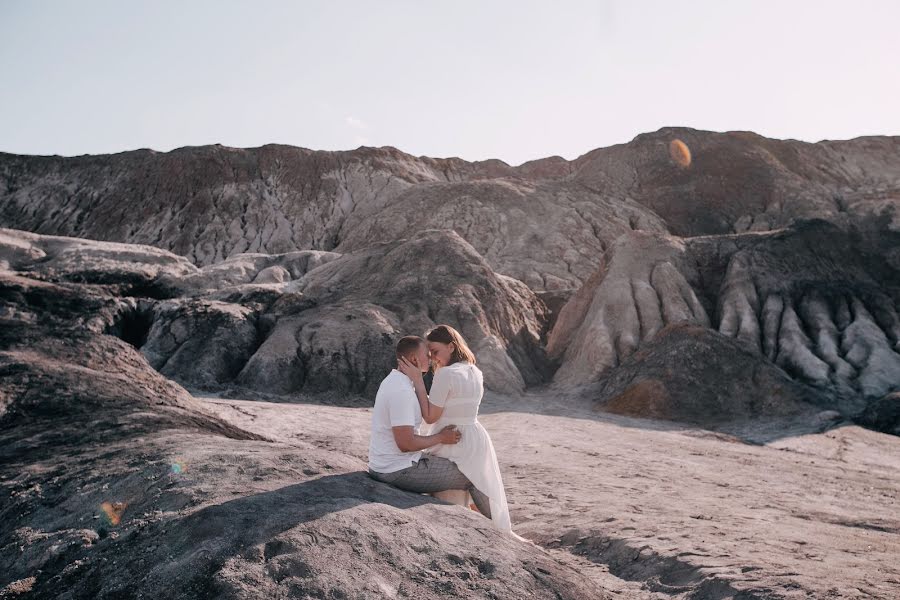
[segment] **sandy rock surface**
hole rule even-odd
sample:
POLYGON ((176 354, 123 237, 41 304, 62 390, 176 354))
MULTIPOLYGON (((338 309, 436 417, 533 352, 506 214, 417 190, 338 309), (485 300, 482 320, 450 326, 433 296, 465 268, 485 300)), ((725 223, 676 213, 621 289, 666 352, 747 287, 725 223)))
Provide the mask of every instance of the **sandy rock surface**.
MULTIPOLYGON (((521 396, 487 395, 480 418, 495 442, 507 490, 514 529, 620 598, 894 598, 900 591, 900 487, 897 480, 900 439, 844 423, 819 434, 805 422, 782 418, 743 420, 729 434, 645 419, 634 419, 595 412, 592 403, 544 389, 521 396)), ((288 405, 209 398, 217 413, 249 430, 336 447, 362 459, 366 456, 369 409, 288 405)))

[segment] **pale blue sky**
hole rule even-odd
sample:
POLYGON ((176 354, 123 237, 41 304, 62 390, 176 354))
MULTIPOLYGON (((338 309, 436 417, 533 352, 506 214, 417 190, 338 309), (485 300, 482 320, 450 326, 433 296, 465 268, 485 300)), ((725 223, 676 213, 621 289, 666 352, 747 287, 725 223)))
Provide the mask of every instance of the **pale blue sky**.
POLYGON ((328 150, 387 144, 416 155, 500 158, 512 164, 557 154, 570 159, 597 147, 628 141, 640 133, 673 124, 713 130, 752 130, 768 136, 812 141, 875 134, 900 134, 900 1, 762 1, 609 2, 565 1, 291 1, 68 1, 0 0, 0 151, 33 154, 105 153, 147 147, 159 150, 213 143, 246 147, 275 142, 328 150))

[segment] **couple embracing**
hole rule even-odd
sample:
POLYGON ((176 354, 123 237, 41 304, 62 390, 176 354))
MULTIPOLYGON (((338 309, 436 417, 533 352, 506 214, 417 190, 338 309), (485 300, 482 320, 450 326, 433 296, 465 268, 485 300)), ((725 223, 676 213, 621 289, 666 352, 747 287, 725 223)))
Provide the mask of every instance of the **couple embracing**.
POLYGON ((505 492, 495 451, 488 433, 476 419, 483 394, 483 377, 473 354, 459 332, 447 325, 439 325, 422 338, 409 335, 399 340, 396 350, 398 365, 382 382, 377 393, 373 411, 369 455, 369 473, 374 479, 411 492, 434 493, 450 490, 468 490, 477 509, 500 530, 512 531, 505 492), (422 374, 429 371, 429 364, 435 368, 430 392, 426 390, 422 374))

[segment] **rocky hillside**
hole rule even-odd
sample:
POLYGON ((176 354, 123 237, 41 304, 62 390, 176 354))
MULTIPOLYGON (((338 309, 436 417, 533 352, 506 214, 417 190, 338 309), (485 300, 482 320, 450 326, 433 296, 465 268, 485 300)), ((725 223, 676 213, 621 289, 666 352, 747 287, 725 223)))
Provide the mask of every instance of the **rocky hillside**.
MULTIPOLYGON (((666 326, 687 322, 731 338, 766 370, 772 365, 806 390, 799 396, 879 428, 894 429, 891 394, 900 390, 900 139, 883 137, 813 144, 768 139, 746 132, 717 133, 667 128, 618 146, 595 150, 571 162, 555 157, 520 165, 409 156, 392 148, 323 153, 280 145, 241 150, 216 146, 67 158, 0 155, 0 225, 44 235, 39 238, 15 231, 5 233, 7 264, 36 278, 119 285, 134 304, 122 327, 154 368, 183 384, 205 389, 233 386, 263 394, 325 393, 370 395, 391 359, 390 345, 402 333, 419 333, 439 322, 455 323, 473 343, 493 390, 518 391, 546 383, 592 390, 607 377, 666 326), (124 243, 92 245, 50 234, 124 243)), ((604 406, 610 394, 587 390, 604 406)), ((688 376, 692 362, 671 377, 688 376)))
POLYGON ((568 161, 555 157, 520 165, 413 157, 389 148, 324 153, 277 145, 248 150, 214 147, 67 158, 0 155, 0 568, 0 597, 366 598, 667 598, 893 597, 897 542, 894 437, 847 426, 848 421, 900 435, 900 138, 871 138, 815 144, 770 140, 752 134, 666 129, 568 161), (401 335, 420 334, 440 322, 455 325, 471 343, 490 391, 482 412, 500 444, 515 526, 545 549, 496 533, 471 511, 381 485, 364 476, 368 409, 401 335), (254 401, 203 400, 200 392, 254 401))
POLYGON ((213 146, 184 148, 166 153, 142 150, 113 155, 64 158, 0 154, 0 226, 39 233, 151 245, 188 257, 197 266, 208 266, 240 253, 285 253, 300 250, 351 251, 375 242, 392 241, 429 228, 454 228, 500 273, 520 279, 537 292, 575 289, 592 274, 600 254, 621 234, 635 229, 687 236, 758 231, 783 227, 799 216, 842 221, 887 210, 896 228, 900 221, 895 209, 900 193, 900 138, 870 138, 814 144, 766 139, 744 131, 723 134, 669 127, 622 145, 595 150, 571 162, 555 156, 513 168, 498 160, 478 162, 410 156, 393 148, 363 148, 346 152, 322 152, 277 145, 241 149, 213 146), (670 145, 681 139, 680 155, 670 145))
MULTIPOLYGON (((208 307, 184 311, 200 324, 222 318, 249 321, 278 284, 231 283, 214 292, 202 292, 210 282, 181 258, 156 249, 5 232, 4 258, 32 256, 0 277, 0 598, 479 598, 660 600, 664 599, 893 598, 900 580, 897 463, 899 438, 839 424, 840 416, 814 409, 803 396, 804 387, 735 339, 696 324, 668 325, 616 368, 601 392, 618 395, 605 408, 631 416, 732 423, 731 434, 591 411, 588 401, 552 390, 486 397, 481 418, 496 443, 516 530, 538 547, 497 531, 477 513, 378 483, 365 476, 369 409, 195 397, 151 367, 144 338, 156 325, 155 304, 182 298, 208 307), (175 296, 156 279, 179 282, 196 295, 175 296)), ((217 365, 217 345, 230 343, 223 327, 213 345, 187 319, 161 322, 194 349, 171 357, 170 363, 217 365)), ((310 268, 315 257, 309 255, 244 258, 254 269, 228 271, 235 280, 278 266, 290 273, 310 268)), ((287 312, 304 303, 282 292, 287 312)), ((333 258, 297 279, 338 263, 333 258)))
POLYGON ((470 341, 491 388, 517 392, 550 376, 541 344, 548 309, 529 288, 517 280, 494 273, 471 246, 451 230, 428 231, 413 239, 384 244, 345 254, 303 251, 279 255, 241 255, 201 270, 182 257, 154 248, 48 236, 0 229, 0 264, 35 281, 93 285, 118 296, 117 317, 105 330, 140 348, 150 365, 164 375, 191 386, 212 390, 228 383, 267 394, 325 393, 372 397, 385 373, 393 366, 395 341, 409 332, 421 332, 442 322, 453 322, 470 341))

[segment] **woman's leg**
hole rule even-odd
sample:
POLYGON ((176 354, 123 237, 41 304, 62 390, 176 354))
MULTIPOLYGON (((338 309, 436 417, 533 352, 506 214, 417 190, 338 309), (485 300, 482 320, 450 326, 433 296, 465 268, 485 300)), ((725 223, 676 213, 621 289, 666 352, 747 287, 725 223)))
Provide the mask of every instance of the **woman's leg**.
POLYGON ((488 496, 484 494, 472 485, 469 489, 472 499, 479 511, 486 517, 490 519, 491 517, 490 500, 488 496))

